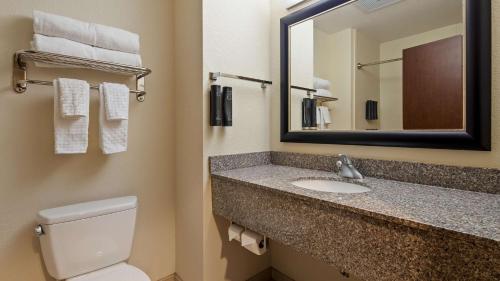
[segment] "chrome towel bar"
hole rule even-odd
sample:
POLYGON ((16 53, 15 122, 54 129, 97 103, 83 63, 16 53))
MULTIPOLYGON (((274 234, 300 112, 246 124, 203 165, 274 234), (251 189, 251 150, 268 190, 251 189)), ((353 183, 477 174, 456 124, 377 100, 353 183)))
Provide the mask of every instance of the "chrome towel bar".
POLYGON ((391 59, 379 61, 367 63, 366 64, 358 63, 357 65, 357 69, 361 70, 363 68, 367 66, 370 66, 383 64, 395 62, 404 60, 402 59, 404 58, 394 58, 396 59, 391 59))
MULTIPOLYGON (((52 81, 34 80, 18 80, 19 84, 26 88, 27 86, 24 84, 44 85, 45 86, 53 86, 53 82, 52 81)), ((146 94, 146 92, 145 91, 133 90, 128 91, 132 94, 136 94, 137 100, 143 102, 146 94)), ((90 89, 95 90, 99 90, 99 86, 97 85, 90 85, 90 89)))
MULTIPOLYGON (((141 102, 144 101, 146 93, 144 77, 148 75, 152 72, 150 69, 146 68, 95 60, 40 51, 28 50, 19 50, 14 55, 13 78, 13 88, 16 93, 25 93, 27 89, 28 84, 45 85, 51 86, 53 82, 39 80, 27 79, 27 72, 28 68, 27 61, 31 61, 41 63, 73 68, 81 68, 101 71, 111 73, 115 73, 125 75, 135 76, 136 82, 136 89, 129 92, 136 94, 136 99, 141 102)), ((91 89, 98 89, 98 86, 92 86, 91 89)))
POLYGON ((267 86, 272 84, 272 81, 254 78, 238 75, 230 74, 219 72, 210 72, 210 78, 212 81, 216 81, 220 77, 236 79, 254 82, 256 82, 261 84, 261 88, 265 89, 267 86))

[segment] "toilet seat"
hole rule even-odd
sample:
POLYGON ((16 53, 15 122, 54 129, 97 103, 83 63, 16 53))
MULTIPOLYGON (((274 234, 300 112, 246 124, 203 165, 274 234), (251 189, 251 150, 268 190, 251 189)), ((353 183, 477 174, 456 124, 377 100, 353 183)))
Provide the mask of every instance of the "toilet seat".
POLYGON ((151 279, 143 272, 139 269, 133 266, 126 263, 120 263, 115 265, 114 265, 95 271, 86 274, 71 278, 70 278, 65 281, 151 281, 151 279))

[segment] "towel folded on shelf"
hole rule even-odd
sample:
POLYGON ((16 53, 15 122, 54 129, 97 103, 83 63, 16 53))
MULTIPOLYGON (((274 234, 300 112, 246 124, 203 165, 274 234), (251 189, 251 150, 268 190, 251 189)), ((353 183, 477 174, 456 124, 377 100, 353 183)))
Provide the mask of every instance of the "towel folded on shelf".
POLYGON ((55 154, 69 154, 86 153, 88 145, 89 109, 89 99, 82 99, 81 109, 87 114, 83 115, 75 115, 70 118, 63 118, 61 112, 62 102, 60 99, 61 95, 58 83, 58 78, 54 82, 54 123, 55 145, 55 154))
POLYGON ((59 95, 59 103, 61 116, 64 118, 75 118, 88 116, 89 112, 89 100, 90 88, 89 84, 85 81, 81 80, 64 78, 59 78, 54 80, 54 85, 59 95))
POLYGON ((323 79, 318 77, 314 77, 313 80, 313 85, 314 89, 319 89, 330 90, 331 86, 331 82, 328 80, 323 79))
MULTIPOLYGON (((97 60, 134 66, 142 66, 142 61, 140 55, 115 51, 94 47, 84 44, 62 38, 54 37, 50 37, 38 34, 34 34, 32 44, 33 50, 55 53, 65 55, 97 60)), ((47 66, 45 63, 38 66, 47 66)))
POLYGON ((315 94, 316 96, 329 97, 333 97, 333 95, 329 90, 321 89, 316 89, 316 93, 315 94))
POLYGON ((91 46, 79 43, 62 38, 54 37, 50 37, 38 34, 34 34, 32 42, 31 41, 33 50, 48 52, 65 55, 82 57, 83 58, 94 59, 94 48, 91 46))
POLYGON ((39 11, 33 11, 33 25, 35 33, 55 37, 61 37, 73 41, 89 45, 112 50, 136 54, 139 54, 140 45, 139 35, 125 30, 103 25, 85 22, 62 16, 39 11))
POLYGON ((102 89, 103 93, 106 116, 106 120, 128 120, 129 106, 129 89, 126 85, 122 84, 110 83, 102 83, 102 89))
MULTIPOLYGON (((128 120, 119 119, 115 120, 108 120, 107 115, 107 107, 111 108, 116 104, 107 104, 106 101, 105 95, 111 91, 107 89, 110 83, 101 84, 99 88, 100 102, 99 121, 100 141, 100 147, 104 154, 111 154, 127 151, 128 125, 128 120)), ((129 91, 125 85, 121 89, 121 95, 125 94, 129 95, 129 91)), ((127 112, 128 110, 128 104, 127 106, 127 112)))
MULTIPOLYGON (((34 34, 32 44, 33 50, 55 53, 65 55, 97 60, 134 66, 142 66, 141 56, 139 55, 115 51, 99 48, 62 38, 54 37, 50 37, 38 34, 34 34)), ((48 66, 45 64, 41 64, 38 66, 48 66)))

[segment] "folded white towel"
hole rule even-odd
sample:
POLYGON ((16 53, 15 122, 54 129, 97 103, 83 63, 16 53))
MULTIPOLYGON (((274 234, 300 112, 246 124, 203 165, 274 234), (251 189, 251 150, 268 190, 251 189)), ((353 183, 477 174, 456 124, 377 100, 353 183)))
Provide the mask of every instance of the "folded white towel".
POLYGON ((97 47, 124 52, 138 54, 140 46, 139 39, 139 35, 128 31, 112 27, 80 21, 75 19, 58 15, 37 11, 33 11, 33 25, 35 33, 55 37, 59 37, 97 47))
POLYGON ((321 89, 317 89, 315 95, 319 96, 328 97, 332 97, 333 95, 329 90, 321 89))
MULTIPOLYGON (((33 50, 55 53, 59 54, 103 61, 135 66, 141 66, 142 63, 140 55, 110 50, 99 48, 58 37, 51 37, 38 34, 34 34, 32 44, 33 50)), ((39 66, 47 66, 46 64, 39 66)))
POLYGON ((94 59, 94 48, 91 46, 83 44, 73 41, 62 38, 54 37, 50 37, 38 34, 34 34, 32 43, 32 47, 34 50, 48 52, 65 55, 86 58, 90 59, 94 59))
POLYGON ((54 80, 54 84, 55 88, 58 92, 59 96, 59 104, 61 116, 64 118, 71 118, 88 116, 89 112, 89 96, 90 88, 89 84, 85 81, 81 80, 64 78, 59 78, 54 80))
POLYGON ((142 66, 142 61, 141 56, 137 54, 133 54, 124 52, 114 51, 106 49, 94 47, 95 59, 98 60, 117 63, 122 64, 134 66, 138 66, 138 67, 142 66))
POLYGON ((330 90, 331 86, 331 84, 329 80, 326 80, 318 77, 314 77, 313 80, 313 85, 314 89, 319 89, 330 90))
POLYGON ((130 53, 139 54, 140 48, 140 40, 139 35, 125 30, 108 26, 98 24, 94 24, 96 37, 95 46, 102 48, 124 52, 130 53))
MULTIPOLYGON (((66 119, 62 117, 61 113, 57 80, 55 80, 56 85, 54 85, 54 122, 55 144, 55 154, 67 154, 86 153, 88 145, 88 137, 89 115, 79 117, 71 119, 66 119)), ((88 113, 89 102, 84 105, 87 113, 88 113)))
POLYGON ((100 95, 99 127, 100 135, 100 147, 104 154, 111 154, 116 153, 123 152, 127 150, 128 127, 128 120, 107 120, 106 115, 105 106, 105 102, 102 85, 100 85, 99 95, 100 95))
POLYGON ((102 83, 102 89, 103 93, 106 116, 107 120, 128 120, 129 106, 129 89, 126 85, 122 84, 108 83, 102 83))

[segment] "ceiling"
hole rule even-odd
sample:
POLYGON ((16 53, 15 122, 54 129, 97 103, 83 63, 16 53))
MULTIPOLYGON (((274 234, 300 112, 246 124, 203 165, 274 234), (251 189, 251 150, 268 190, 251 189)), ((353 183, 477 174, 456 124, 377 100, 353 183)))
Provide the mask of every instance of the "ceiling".
POLYGON ((355 1, 339 8, 330 11, 314 18, 314 23, 315 27, 327 33, 335 33, 350 27, 357 29, 374 39, 380 42, 385 42, 409 36, 445 26, 462 22, 462 4, 463 0, 403 0, 396 3, 374 11, 370 13, 366 13, 358 7, 355 1))

